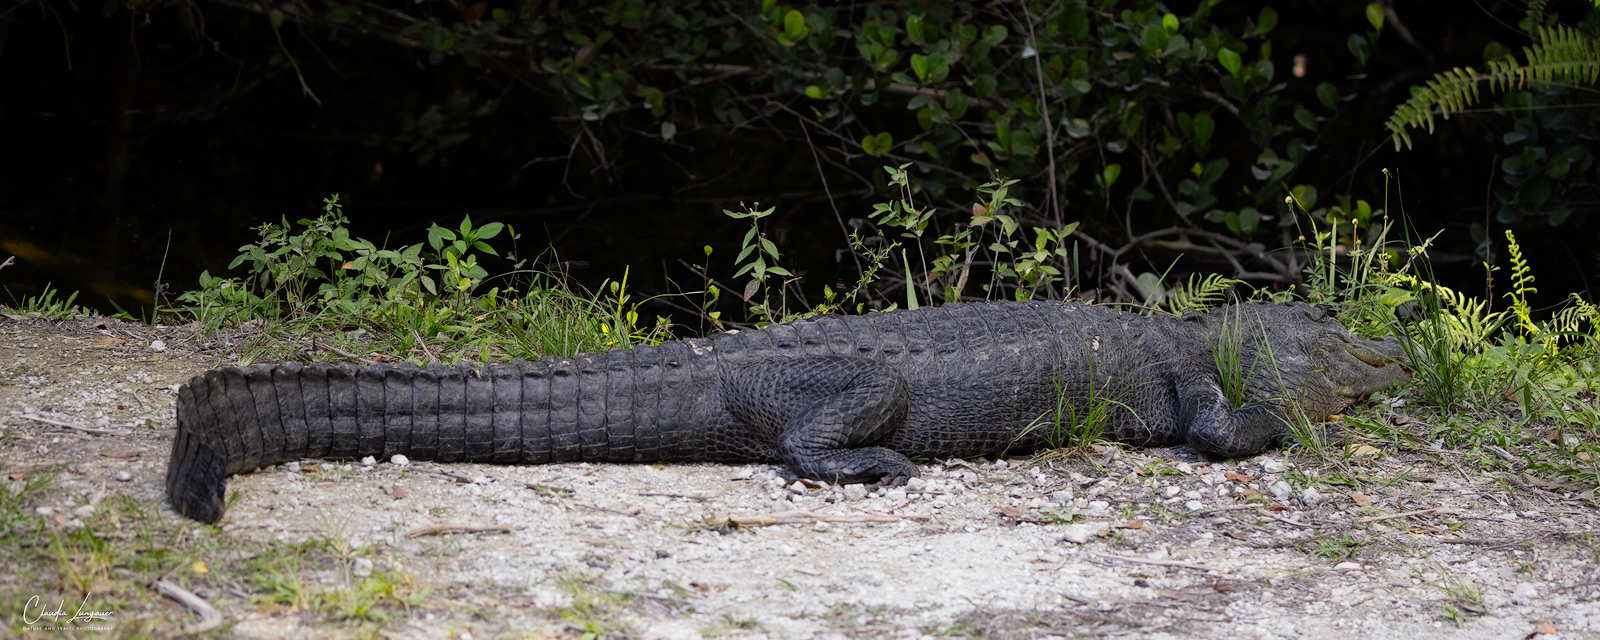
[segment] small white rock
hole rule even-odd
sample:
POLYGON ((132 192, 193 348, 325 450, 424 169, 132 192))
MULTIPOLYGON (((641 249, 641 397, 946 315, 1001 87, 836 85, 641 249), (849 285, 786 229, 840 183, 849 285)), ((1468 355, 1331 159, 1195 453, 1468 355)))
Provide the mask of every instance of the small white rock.
POLYGON ((846 499, 851 500, 859 500, 864 498, 867 494, 867 490, 865 486, 861 484, 847 484, 843 489, 846 499))
POLYGON ((1059 490, 1051 493, 1050 498, 1051 502, 1063 506, 1070 505, 1073 500, 1073 495, 1070 491, 1064 490, 1059 490))
POLYGON ((114 475, 114 480, 121 482, 130 482, 133 478, 132 474, 124 470, 119 470, 114 475))
POLYGON ((997 470, 1001 469, 1005 469, 1009 466, 1005 459, 998 459, 993 463, 992 467, 997 470))
POLYGON ((1276 499, 1283 500, 1293 495, 1293 488, 1285 481, 1280 480, 1274 483, 1269 486, 1269 491, 1276 499))
POLYGON ((1170 485, 1162 488, 1161 494, 1164 499, 1171 499, 1178 495, 1182 491, 1177 485, 1170 485))
POLYGON ((85 518, 93 515, 95 508, 93 505, 82 505, 72 509, 73 516, 79 518, 85 518))
POLYGON ((1109 508, 1109 502, 1107 501, 1095 500, 1097 501, 1090 501, 1087 506, 1090 510, 1097 511, 1102 511, 1109 508))
POLYGON ((35 509, 35 511, 38 515, 45 516, 49 516, 55 514, 55 509, 51 507, 45 506, 40 506, 35 509))
POLYGON ((287 471, 290 473, 300 473, 302 469, 299 462, 290 462, 285 465, 286 472, 287 471))
POLYGON ((1094 534, 1094 530, 1093 525, 1085 524, 1076 524, 1063 527, 1061 541, 1077 544, 1082 544, 1091 540, 1094 534))
POLYGON ((884 497, 891 502, 902 502, 906 500, 908 496, 907 492, 903 489, 897 488, 887 491, 884 495, 884 497))
POLYGON ((905 488, 910 491, 922 491, 926 490, 928 484, 927 481, 919 477, 912 477, 906 483, 905 488))
POLYGON ((1195 511, 1199 511, 1205 508, 1205 504, 1197 500, 1190 500, 1185 505, 1188 510, 1192 512, 1195 511))
POLYGON ((366 558, 359 558, 354 561, 351 571, 352 575, 356 577, 366 577, 371 575, 373 571, 374 565, 373 560, 366 558))
POLYGON ((149 346, 149 350, 156 352, 161 352, 165 351, 167 347, 164 341, 160 340, 153 340, 149 346))
POLYGON ((1321 502, 1323 497, 1321 493, 1314 488, 1308 487, 1301 492, 1300 499, 1302 503, 1309 507, 1313 507, 1317 505, 1321 502))
POLYGON ((1357 571, 1362 570, 1363 567, 1359 563, 1347 561, 1345 562, 1341 562, 1335 565, 1334 569, 1338 571, 1357 571))
POLYGON ((374 465, 376 461, 375 457, 371 456, 365 456, 360 460, 360 464, 364 466, 369 466, 374 465))
POLYGON ((1262 458, 1259 462, 1265 472, 1270 473, 1279 473, 1284 470, 1284 466, 1282 462, 1276 459, 1270 458, 1262 458))
POLYGON ((395 454, 390 458, 390 463, 397 466, 404 466, 409 464, 409 460, 404 454, 395 454))
POLYGON ((1521 605, 1526 605, 1531 604, 1539 598, 1537 588, 1532 583, 1519 583, 1513 592, 1511 599, 1514 604, 1521 605))
POLYGON ((803 482, 797 480, 787 487, 788 491, 794 494, 802 495, 806 492, 806 488, 803 482))

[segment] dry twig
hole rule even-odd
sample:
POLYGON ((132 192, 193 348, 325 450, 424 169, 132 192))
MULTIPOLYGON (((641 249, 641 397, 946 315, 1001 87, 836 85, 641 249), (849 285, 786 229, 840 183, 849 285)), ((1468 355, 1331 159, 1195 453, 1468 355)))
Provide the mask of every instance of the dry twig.
POLYGON ((801 511, 786 511, 748 516, 732 516, 728 518, 729 522, 739 526, 762 526, 782 524, 810 524, 819 522, 840 523, 881 522, 894 522, 906 519, 929 519, 930 515, 858 514, 838 515, 827 515, 801 511))
POLYGON ((93 434, 119 436, 123 436, 130 435, 130 431, 122 429, 106 429, 84 426, 66 422, 31 414, 23 414, 21 418, 72 429, 93 434))
POLYGON ((436 535, 446 533, 509 533, 515 529, 509 525, 475 525, 441 524, 420 527, 407 532, 404 537, 410 539, 431 535, 436 535))
POLYGON ((161 594, 182 604, 194 612, 199 619, 197 623, 190 625, 180 625, 179 632, 184 635, 194 635, 204 633, 222 626, 223 618, 219 611, 204 599, 189 591, 171 582, 164 580, 157 580, 154 584, 161 594))

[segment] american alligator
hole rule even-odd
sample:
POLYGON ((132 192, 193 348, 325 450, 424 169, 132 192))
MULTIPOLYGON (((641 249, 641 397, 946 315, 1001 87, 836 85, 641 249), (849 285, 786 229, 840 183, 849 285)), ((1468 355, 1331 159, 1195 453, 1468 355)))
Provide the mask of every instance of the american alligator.
POLYGON ((918 473, 910 457, 967 457, 1036 450, 1052 444, 1056 425, 1102 410, 1103 438, 1140 445, 1186 444, 1218 456, 1248 456, 1273 446, 1287 433, 1286 418, 1296 409, 1318 421, 1403 378, 1398 343, 1354 339, 1323 306, 1247 303, 1207 313, 1145 317, 1102 306, 1053 302, 1002 302, 957 305, 854 316, 826 316, 768 327, 601 353, 490 365, 362 367, 291 363, 212 370, 192 379, 177 395, 177 430, 167 476, 168 497, 178 513, 209 524, 223 516, 226 476, 297 459, 405 455, 418 460, 507 463, 720 461, 784 463, 801 477, 839 482, 902 481, 918 473), (1212 346, 1229 344, 1240 354, 1248 400, 1237 408, 1225 398, 1212 346))

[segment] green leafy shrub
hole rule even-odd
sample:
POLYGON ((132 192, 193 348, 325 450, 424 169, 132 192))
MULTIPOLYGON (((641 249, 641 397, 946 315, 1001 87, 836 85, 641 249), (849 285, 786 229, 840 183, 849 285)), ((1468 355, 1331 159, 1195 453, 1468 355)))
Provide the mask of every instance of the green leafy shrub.
MULTIPOLYGON (((665 334, 664 319, 651 328, 639 326, 638 303, 630 303, 625 279, 603 286, 604 295, 595 298, 572 291, 561 279, 547 273, 524 269, 521 260, 504 276, 491 276, 478 258, 500 255, 489 243, 507 228, 497 221, 474 227, 469 217, 453 230, 433 225, 425 242, 390 250, 351 235, 337 195, 326 200, 319 218, 261 226, 259 242, 242 246, 230 268, 245 267, 247 275, 237 279, 201 274, 199 289, 180 294, 178 311, 189 314, 207 331, 259 321, 268 324, 257 354, 292 355, 301 346, 276 343, 275 336, 332 336, 347 347, 373 350, 391 358, 421 360, 476 358, 536 357, 550 353, 566 355, 660 340, 665 334)), ((334 351, 351 358, 350 350, 334 345, 334 351)))

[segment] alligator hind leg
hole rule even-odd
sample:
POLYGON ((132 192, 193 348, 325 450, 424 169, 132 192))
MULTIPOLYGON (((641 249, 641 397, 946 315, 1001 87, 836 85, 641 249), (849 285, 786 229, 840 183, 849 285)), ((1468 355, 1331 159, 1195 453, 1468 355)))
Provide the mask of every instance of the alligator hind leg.
POLYGON ((748 426, 776 438, 780 457, 800 477, 840 483, 882 481, 896 485, 917 474, 917 468, 904 454, 876 445, 905 421, 910 388, 904 377, 880 363, 869 359, 840 356, 818 356, 800 358, 773 358, 728 368, 721 381, 721 391, 730 411, 748 426))

